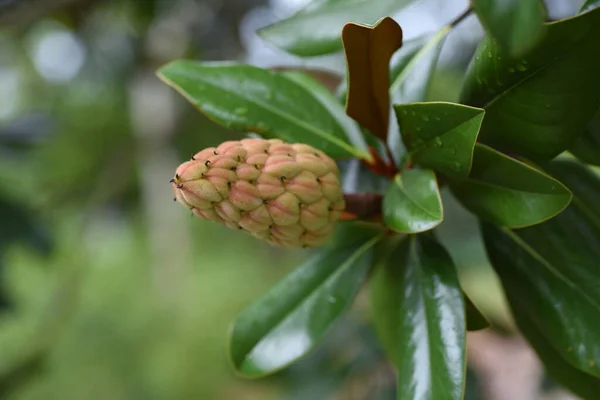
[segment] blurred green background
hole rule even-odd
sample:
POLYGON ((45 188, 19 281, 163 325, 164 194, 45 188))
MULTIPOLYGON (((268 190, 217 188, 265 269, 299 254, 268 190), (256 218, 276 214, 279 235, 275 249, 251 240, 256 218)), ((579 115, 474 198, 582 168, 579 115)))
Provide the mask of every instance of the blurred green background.
MULTIPOLYGON (((307 0, 0 0, 0 399, 266 399, 394 399, 393 375, 369 326, 368 308, 363 295, 320 347, 306 359, 275 376, 259 381, 246 381, 236 378, 227 361, 227 333, 234 316, 307 255, 303 251, 291 252, 273 248, 245 234, 194 218, 173 200, 169 180, 178 165, 200 149, 243 136, 214 125, 154 76, 156 68, 176 58, 243 61, 260 66, 311 66, 345 74, 343 54, 301 60, 281 52, 256 37, 255 29, 288 16, 306 4, 307 0)), ((495 276, 487 264, 474 220, 446 195, 446 221, 437 231, 457 262, 465 290, 499 327, 498 332, 480 335, 469 350, 473 361, 467 398, 502 398, 493 387, 502 382, 518 384, 502 375, 502 367, 523 367, 523 354, 533 367, 530 397, 509 397, 514 400, 554 396, 525 344, 512 339, 512 326, 495 276), (500 361, 481 350, 493 348, 510 358, 500 361)), ((451 33, 444 49, 430 95, 431 100, 456 100, 468 61, 482 33, 474 17, 451 33)), ((404 29, 406 39, 438 29, 467 7, 467 1, 423 0, 396 17, 404 29)), ((548 1, 551 19, 575 13, 579 1, 548 1)))

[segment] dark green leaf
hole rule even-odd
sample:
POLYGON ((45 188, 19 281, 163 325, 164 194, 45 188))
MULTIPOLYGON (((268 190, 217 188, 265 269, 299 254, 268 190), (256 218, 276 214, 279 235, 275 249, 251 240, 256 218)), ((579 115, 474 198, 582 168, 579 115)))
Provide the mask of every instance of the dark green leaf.
MULTIPOLYGON (((538 329, 529 316, 523 312, 523 304, 519 303, 517 298, 523 296, 511 296, 507 297, 516 323, 521 332, 538 355, 550 376, 559 383, 570 390, 575 394, 585 400, 596 400, 600 391, 600 380, 595 377, 585 373, 566 362, 547 339, 542 331, 538 329)), ((506 289, 510 292, 510 288, 506 289)))
POLYGON ((502 226, 518 228, 540 223, 553 217, 562 211, 569 203, 572 196, 569 190, 557 180, 530 166, 498 152, 486 146, 477 144, 475 150, 471 173, 468 179, 451 184, 450 188, 455 196, 467 209, 486 220, 502 226))
POLYGON ((402 44, 403 33, 401 28, 393 19, 386 17, 372 27, 351 23, 345 25, 342 31, 342 37, 346 57, 348 74, 348 93, 346 101, 346 113, 381 140, 386 141, 389 127, 390 102, 389 89, 389 65, 391 56, 402 44))
POLYGON ((338 317, 350 306, 369 268, 371 257, 371 249, 381 236, 371 236, 367 239, 342 248, 323 250, 298 267, 242 313, 234 324, 230 340, 230 358, 237 371, 247 377, 257 377, 276 372, 305 355, 318 344, 338 317))
POLYGON ((395 14, 415 0, 381 0, 374 2, 370 0, 314 0, 303 9, 288 19, 276 23, 259 30, 259 35, 276 46, 290 53, 301 56, 317 56, 342 50, 341 33, 344 24, 351 22, 372 25, 381 18, 395 14))
POLYGON ((513 231, 484 224, 483 231, 487 250, 491 261, 502 281, 508 296, 531 321, 560 355, 576 367, 596 376, 600 376, 600 321, 597 317, 600 310, 600 276, 598 272, 598 260, 600 256, 600 216, 597 210, 597 200, 600 195, 600 180, 583 166, 572 162, 555 162, 547 169, 554 175, 559 176, 573 191, 575 195, 572 203, 565 211, 551 220, 533 227, 513 231))
POLYGON ((412 235, 402 241, 389 258, 387 263, 377 268, 370 284, 371 301, 374 324, 384 347, 398 370, 397 399, 462 399, 465 376, 465 305, 454 267, 448 254, 443 247, 428 235, 412 235))
POLYGON ((600 203, 600 182, 595 172, 578 162, 562 160, 557 160, 545 166, 545 170, 562 182, 573 192, 574 200, 578 207, 586 209, 590 218, 600 220, 600 209, 598 206, 600 203))
POLYGON ((351 157, 355 156, 369 158, 369 155, 351 145, 349 140, 339 123, 313 94, 297 83, 277 73, 246 65, 209 63, 205 64, 187 60, 178 60, 168 64, 159 70, 159 77, 178 91, 201 111, 216 122, 235 130, 255 132, 266 137, 277 137, 289 142, 299 142, 308 144, 321 149, 332 157, 351 157))
POLYGON ((588 164, 600 166, 600 112, 588 126, 587 129, 583 132, 569 149, 569 151, 579 159, 588 164))
POLYGON ((425 167, 435 169, 455 179, 467 178, 471 168, 474 147, 484 115, 484 110, 452 103, 437 102, 429 103, 414 103, 394 106, 402 135, 403 142, 411 156, 412 162, 425 167))
POLYGON ((362 150, 365 154, 368 153, 367 144, 359 125, 351 118, 347 115, 342 104, 340 104, 334 94, 316 80, 304 72, 298 71, 285 71, 283 75, 304 87, 311 94, 329 111, 330 115, 334 117, 345 132, 350 142, 356 147, 362 150))
POLYGON ((463 294, 465 300, 466 312, 466 322, 467 330, 471 331, 475 331, 485 329, 490 326, 490 322, 479 310, 466 294, 463 294))
POLYGON ((447 35, 450 31, 450 27, 445 27, 438 32, 432 35, 424 35, 408 41, 404 42, 402 47, 393 57, 391 63, 391 76, 390 93, 393 104, 400 104, 425 101, 428 96, 431 79, 435 71, 438 59, 447 35))
POLYGON ((537 44, 544 34, 546 27, 544 23, 546 16, 544 4, 538 0, 473 0, 471 4, 479 19, 486 30, 511 56, 521 56, 537 44))
POLYGON ((596 7, 600 4, 600 0, 588 0, 581 6, 580 11, 580 13, 583 12, 590 10, 595 7, 596 7))
POLYGON ((547 24, 547 33, 539 44, 523 58, 512 58, 492 40, 486 38, 479 46, 467 72, 460 102, 486 109, 486 116, 481 129, 480 140, 502 151, 524 155, 531 158, 544 159, 552 158, 570 146, 590 121, 600 106, 600 47, 597 42, 600 35, 600 8, 578 16, 547 24))
POLYGON ((416 233, 429 230, 440 224, 443 219, 443 208, 435 174, 432 170, 422 169, 409 169, 396 176, 394 181, 389 187, 383 201, 383 215, 386 225, 393 230, 404 233, 416 233))
POLYGON ((326 88, 329 93, 334 94, 343 82, 344 77, 336 72, 327 69, 296 66, 275 66, 268 69, 282 73, 286 76, 289 72, 293 75, 299 74, 303 76, 307 75, 320 84, 318 85, 326 88))

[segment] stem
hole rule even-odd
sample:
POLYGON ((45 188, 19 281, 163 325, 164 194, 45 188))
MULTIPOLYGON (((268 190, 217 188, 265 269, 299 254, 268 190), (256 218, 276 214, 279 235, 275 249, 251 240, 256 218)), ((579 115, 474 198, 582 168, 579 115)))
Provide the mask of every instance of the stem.
POLYGON ((373 193, 346 193, 344 197, 346 204, 345 212, 346 216, 344 219, 371 219, 381 217, 383 196, 381 194, 373 193))
POLYGON ((468 7, 463 13, 458 16, 447 25, 451 27, 452 28, 454 27, 463 21, 471 14, 473 10, 472 7, 468 7))
POLYGON ((395 162, 392 151, 391 150, 387 142, 387 141, 384 143, 386 152, 389 159, 389 167, 390 173, 392 173, 395 175, 398 171, 397 166, 396 168, 395 162))

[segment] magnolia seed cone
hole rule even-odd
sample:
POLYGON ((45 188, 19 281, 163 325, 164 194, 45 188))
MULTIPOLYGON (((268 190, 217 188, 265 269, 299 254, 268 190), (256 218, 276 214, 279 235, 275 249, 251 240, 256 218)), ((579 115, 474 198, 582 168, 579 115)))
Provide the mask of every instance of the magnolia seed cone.
POLYGON ((290 248, 319 246, 328 239, 345 206, 339 179, 339 169, 333 160, 320 151, 304 144, 289 144, 277 139, 244 139, 240 141, 228 141, 215 148, 208 148, 197 153, 194 157, 177 168, 173 184, 176 199, 191 210, 198 217, 224 224, 234 229, 241 229, 276 246, 290 248))

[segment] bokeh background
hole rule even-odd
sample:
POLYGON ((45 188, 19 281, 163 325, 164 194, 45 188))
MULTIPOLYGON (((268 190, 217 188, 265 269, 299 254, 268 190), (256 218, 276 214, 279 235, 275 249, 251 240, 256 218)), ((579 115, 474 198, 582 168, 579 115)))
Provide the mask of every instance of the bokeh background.
MULTIPOLYGON (((169 181, 178 165, 200 149, 243 136, 212 124, 154 75, 158 67, 174 59, 235 60, 261 66, 303 66, 345 74, 343 54, 301 60, 277 50, 256 36, 256 29, 289 16, 309 1, 297 0, 0 0, 0 399, 222 400, 315 400, 394 399, 394 378, 369 325, 368 303, 360 294, 352 311, 345 316, 318 349, 293 367, 263 380, 247 381, 237 378, 227 362, 227 333, 234 316, 307 255, 301 251, 281 251, 239 232, 194 218, 173 200, 169 181)), ((467 400, 574 399, 552 383, 527 345, 516 335, 496 278, 487 263, 473 218, 448 197, 445 221, 437 233, 450 247, 466 291, 495 324, 495 329, 469 335, 468 346, 470 364, 467 400)), ((442 52, 429 99, 456 101, 465 68, 483 32, 476 19, 472 16, 451 33, 442 52)), ((407 39, 438 29, 468 7, 467 0, 422 0, 395 16, 407 39)), ((547 0, 550 20, 575 14, 581 0, 547 0)))

